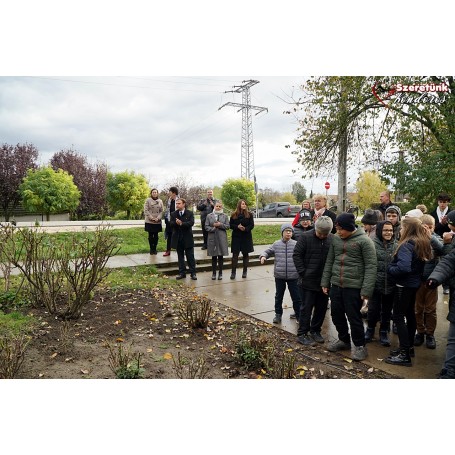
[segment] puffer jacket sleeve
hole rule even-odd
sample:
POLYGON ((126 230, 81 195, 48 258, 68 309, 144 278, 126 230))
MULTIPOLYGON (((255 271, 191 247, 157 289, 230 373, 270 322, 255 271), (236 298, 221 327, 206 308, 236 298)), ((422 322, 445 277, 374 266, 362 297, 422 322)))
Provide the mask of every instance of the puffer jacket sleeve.
POLYGON ((390 275, 397 278, 410 273, 412 270, 412 260, 413 246, 408 242, 401 245, 396 254, 396 258, 388 267, 388 271, 390 275))
POLYGON ((275 243, 268 248, 262 253, 260 254, 259 258, 264 257, 267 259, 270 257, 275 255, 275 243))
POLYGON ((374 244, 372 240, 366 237, 362 243, 362 251, 364 266, 364 278, 361 289, 361 295, 363 296, 372 297, 375 286, 377 274, 377 258, 375 249, 374 244))
POLYGON ((331 280, 332 270, 334 264, 335 254, 335 248, 334 250, 335 241, 332 241, 328 253, 321 281, 321 287, 325 287, 329 289, 331 280))

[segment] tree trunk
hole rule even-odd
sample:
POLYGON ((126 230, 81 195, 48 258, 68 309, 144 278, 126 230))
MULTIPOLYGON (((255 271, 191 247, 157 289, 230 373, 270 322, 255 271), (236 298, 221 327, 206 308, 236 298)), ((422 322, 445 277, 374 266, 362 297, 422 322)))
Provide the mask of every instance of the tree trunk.
POLYGON ((347 162, 348 140, 348 134, 347 129, 348 128, 344 127, 341 133, 341 138, 339 148, 338 178, 338 192, 337 213, 339 214, 347 210, 346 204, 347 194, 347 162))

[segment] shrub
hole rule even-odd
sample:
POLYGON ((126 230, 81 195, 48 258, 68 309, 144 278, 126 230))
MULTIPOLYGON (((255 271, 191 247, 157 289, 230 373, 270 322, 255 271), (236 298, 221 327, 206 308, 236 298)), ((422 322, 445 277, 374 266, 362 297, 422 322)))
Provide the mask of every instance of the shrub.
POLYGON ((131 353, 132 345, 124 349, 123 344, 119 343, 116 348, 107 343, 110 352, 108 358, 110 368, 118 379, 137 379, 141 378, 144 370, 140 365, 140 361, 141 353, 131 353))
POLYGON ((205 360, 202 356, 195 360, 193 359, 190 360, 185 357, 181 356, 180 352, 178 352, 177 361, 173 356, 174 369, 178 378, 181 379, 205 379, 209 370, 205 363, 205 360))
POLYGON ((212 311, 210 300, 203 296, 195 295, 193 299, 179 304, 177 308, 177 313, 181 320, 187 323, 192 329, 203 329, 207 328, 212 311))

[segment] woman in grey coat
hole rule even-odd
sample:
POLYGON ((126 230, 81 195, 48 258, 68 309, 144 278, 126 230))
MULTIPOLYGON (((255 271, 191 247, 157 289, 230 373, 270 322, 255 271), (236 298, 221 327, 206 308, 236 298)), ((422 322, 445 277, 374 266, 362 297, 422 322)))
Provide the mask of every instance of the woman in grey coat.
POLYGON ((230 227, 229 217, 223 212, 223 206, 221 201, 217 201, 212 213, 208 214, 205 223, 205 229, 208 233, 207 240, 207 255, 212 257, 212 280, 216 280, 216 271, 218 266, 218 280, 222 280, 223 262, 223 256, 227 256, 229 254, 228 247, 227 231, 230 227))

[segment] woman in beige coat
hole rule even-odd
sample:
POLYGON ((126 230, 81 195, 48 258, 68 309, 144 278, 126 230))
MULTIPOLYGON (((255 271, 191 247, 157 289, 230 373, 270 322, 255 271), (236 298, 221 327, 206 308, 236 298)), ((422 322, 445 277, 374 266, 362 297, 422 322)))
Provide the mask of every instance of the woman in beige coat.
POLYGON ((157 255, 158 234, 162 231, 162 228, 163 202, 158 198, 158 189, 151 189, 150 197, 146 199, 144 206, 145 226, 145 231, 148 232, 148 238, 150 249, 150 255, 157 255))

